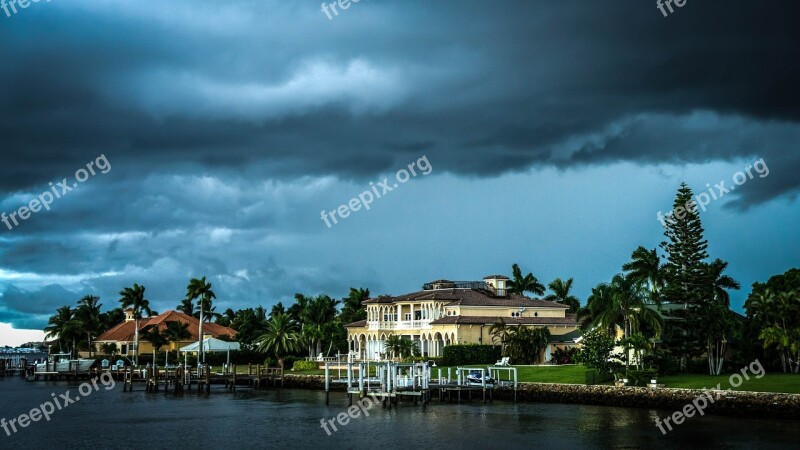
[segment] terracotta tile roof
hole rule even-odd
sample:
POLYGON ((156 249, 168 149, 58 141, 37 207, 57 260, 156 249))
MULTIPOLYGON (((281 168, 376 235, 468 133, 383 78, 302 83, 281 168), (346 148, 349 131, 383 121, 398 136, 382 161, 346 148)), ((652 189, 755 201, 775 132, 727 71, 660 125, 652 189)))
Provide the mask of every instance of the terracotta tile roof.
POLYGON ((502 319, 506 325, 549 325, 572 326, 577 326, 576 314, 566 314, 566 317, 521 317, 517 318, 513 317, 483 316, 446 316, 431 322, 432 325, 447 324, 465 324, 492 325, 502 319))
POLYGON ((531 299, 527 297, 515 294, 510 294, 506 297, 495 297, 483 290, 477 289, 440 289, 438 290, 425 290, 399 296, 383 296, 365 300, 362 304, 378 304, 395 303, 407 301, 422 301, 431 300, 448 301, 448 306, 460 305, 465 306, 501 306, 516 307, 549 308, 568 309, 568 305, 537 299, 531 299))
MULTIPOLYGON (((199 319, 174 310, 169 310, 157 316, 140 320, 140 339, 142 339, 142 330, 152 326, 157 326, 159 330, 166 330, 168 322, 189 323, 188 330, 191 336, 186 341, 198 341, 199 319)), ((105 332, 98 337, 95 341, 132 342, 135 338, 135 321, 123 321, 105 332)), ((203 324, 203 332, 217 338, 224 335, 230 336, 232 338, 236 335, 237 331, 231 328, 214 323, 206 323, 203 324)))

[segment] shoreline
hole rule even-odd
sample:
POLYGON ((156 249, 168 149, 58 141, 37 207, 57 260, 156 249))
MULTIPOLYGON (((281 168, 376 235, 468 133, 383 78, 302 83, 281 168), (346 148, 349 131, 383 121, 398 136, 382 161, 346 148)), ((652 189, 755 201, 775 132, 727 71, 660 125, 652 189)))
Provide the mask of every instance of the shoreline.
MULTIPOLYGON (((604 406, 646 408, 679 411, 698 397, 710 392, 714 399, 705 410, 705 414, 732 416, 756 416, 760 418, 789 419, 800 420, 800 394, 755 392, 743 391, 706 391, 698 389, 630 387, 544 383, 519 383, 517 391, 517 402, 578 404, 604 406)), ((285 374, 284 388, 324 390, 324 375, 303 375, 285 374)), ((513 388, 499 387, 493 391, 493 399, 513 401, 513 388)), ((344 388, 331 386, 331 392, 344 392, 344 388)))

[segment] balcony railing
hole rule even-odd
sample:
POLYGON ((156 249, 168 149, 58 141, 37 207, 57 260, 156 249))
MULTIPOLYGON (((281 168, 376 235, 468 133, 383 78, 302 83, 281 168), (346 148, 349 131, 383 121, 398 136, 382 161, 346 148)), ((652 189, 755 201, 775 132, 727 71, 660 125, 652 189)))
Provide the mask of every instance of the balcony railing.
POLYGON ((497 289, 485 282, 479 281, 444 281, 442 282, 432 282, 423 284, 423 290, 434 290, 435 288, 454 289, 468 289, 485 290, 497 297, 505 297, 507 294, 507 289, 503 288, 497 289))
POLYGON ((384 322, 376 321, 368 321, 368 330, 406 330, 427 329, 431 329, 430 322, 433 320, 405 320, 401 321, 388 321, 384 322))

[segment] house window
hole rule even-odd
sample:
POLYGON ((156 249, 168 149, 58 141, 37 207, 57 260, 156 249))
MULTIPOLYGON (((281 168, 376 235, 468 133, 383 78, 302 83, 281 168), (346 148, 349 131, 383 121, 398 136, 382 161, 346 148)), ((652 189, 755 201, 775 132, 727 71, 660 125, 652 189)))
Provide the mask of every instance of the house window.
POLYGON ((511 315, 513 317, 521 317, 521 312, 512 312, 511 315))
POLYGON ((404 318, 404 320, 409 321, 413 320, 411 318, 411 313, 405 313, 404 318))

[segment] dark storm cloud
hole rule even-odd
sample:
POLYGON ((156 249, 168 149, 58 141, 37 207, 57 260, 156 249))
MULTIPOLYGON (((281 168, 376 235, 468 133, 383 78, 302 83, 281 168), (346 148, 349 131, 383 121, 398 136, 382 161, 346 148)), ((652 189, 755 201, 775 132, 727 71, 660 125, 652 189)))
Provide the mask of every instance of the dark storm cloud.
MULTIPOLYGON (((107 151, 129 172, 242 171, 261 176, 334 175, 362 178, 397 164, 399 149, 428 148, 448 171, 489 177, 543 163, 565 166, 627 160, 648 163, 670 159, 672 148, 655 139, 660 129, 655 125, 643 130, 644 140, 619 143, 630 148, 625 153, 604 149, 589 157, 580 146, 571 148, 570 139, 596 133, 624 118, 649 113, 684 115, 698 109, 745 117, 752 121, 779 120, 795 124, 800 118, 800 32, 796 23, 800 7, 796 2, 694 2, 666 19, 648 2, 509 2, 499 5, 468 1, 454 3, 372 2, 328 22, 313 4, 235 1, 223 9, 218 2, 177 2, 162 13, 157 5, 122 3, 117 6, 57 5, 28 11, 2 28, 4 66, 0 72, 0 131, 5 155, 0 187, 10 191, 51 180, 57 174, 70 172, 78 162, 107 151), (121 10, 137 10, 132 14, 116 14, 121 10)), ((683 161, 702 161, 745 156, 734 148, 715 148, 692 141, 683 161)), ((775 183, 773 192, 742 201, 763 201, 797 189, 797 182, 775 183)))

